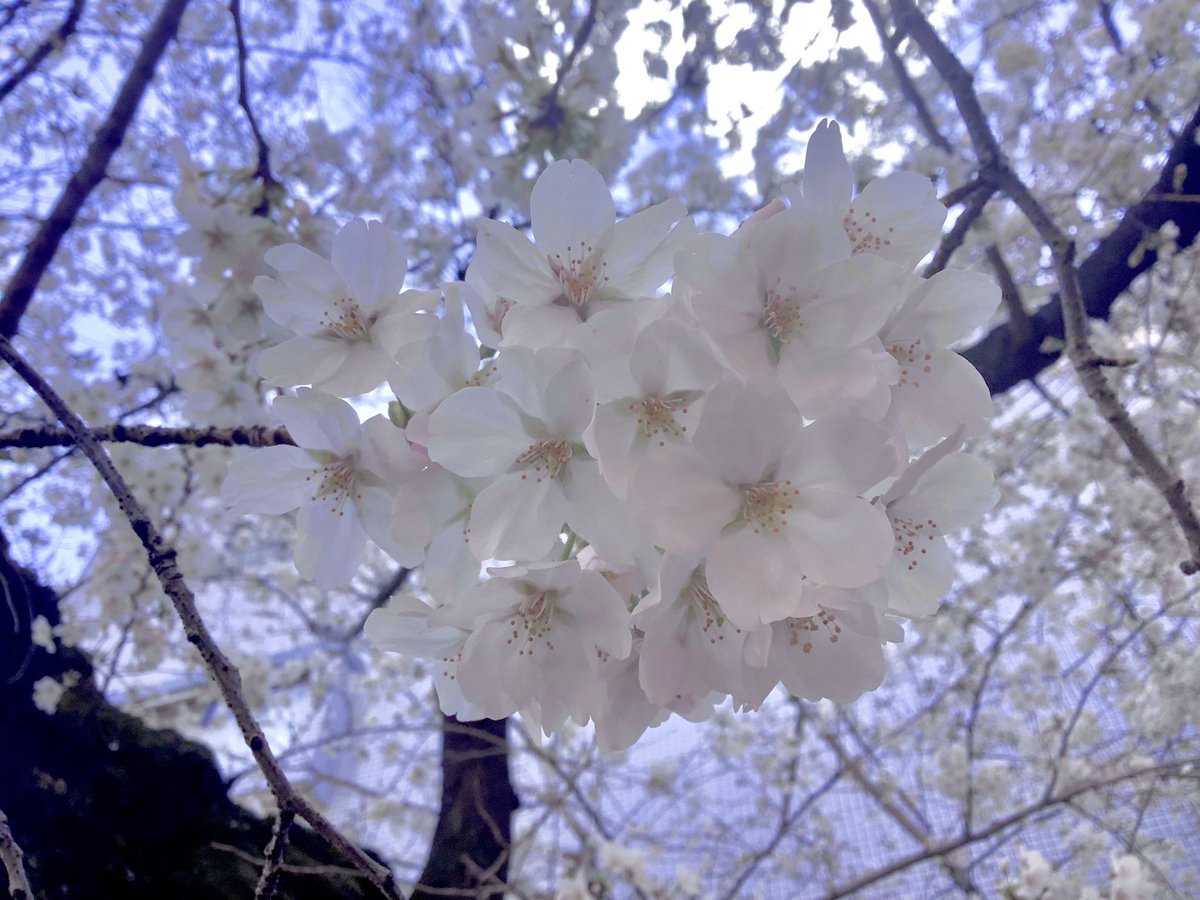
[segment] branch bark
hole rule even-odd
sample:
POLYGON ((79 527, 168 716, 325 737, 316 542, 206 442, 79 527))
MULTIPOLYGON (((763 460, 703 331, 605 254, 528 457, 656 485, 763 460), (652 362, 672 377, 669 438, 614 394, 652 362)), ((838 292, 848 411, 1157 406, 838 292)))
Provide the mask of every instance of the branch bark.
MULTIPOLYGON (((285 428, 271 428, 263 426, 214 427, 170 427, 117 424, 89 429, 94 440, 107 443, 131 443, 149 447, 180 445, 199 447, 212 445, 262 447, 284 444, 295 445, 285 428)), ((0 434, 0 448, 40 448, 77 445, 74 436, 66 429, 43 426, 19 429, 0 434)))
MULTIPOLYGON (((1060 292, 1059 299, 1067 352, 1084 389, 1131 454, 1136 464, 1168 504, 1187 545, 1190 556, 1179 565, 1185 575, 1200 573, 1200 516, 1187 497, 1185 485, 1177 472, 1163 460, 1140 431, 1107 380, 1101 361, 1088 342, 1088 314, 1079 271, 1075 263, 1076 245, 1057 224, 1051 214, 1009 164, 981 106, 971 75, 911 0, 894 0, 897 23, 914 38, 951 90, 979 160, 982 174, 1017 205, 1052 252, 1060 292)), ((1178 188, 1180 163, 1169 167, 1175 194, 1191 194, 1178 188)), ((1200 150, 1195 143, 1195 126, 1184 129, 1193 150, 1200 150)), ((1200 125, 1200 110, 1192 120, 1200 125)))
POLYGON ((198 650, 277 802, 279 809, 299 815, 376 885, 386 897, 400 898, 391 872, 347 839, 290 783, 242 692, 240 672, 219 647, 200 614, 194 595, 175 562, 178 553, 164 539, 103 448, 80 419, 46 381, 12 346, 6 338, 0 337, 0 355, 33 390, 59 419, 117 499, 120 509, 146 550, 151 567, 182 622, 189 642, 198 650))
POLYGON ((33 896, 25 869, 23 852, 13 836, 6 815, 0 810, 0 858, 7 874, 9 896, 14 900, 30 900, 33 896))

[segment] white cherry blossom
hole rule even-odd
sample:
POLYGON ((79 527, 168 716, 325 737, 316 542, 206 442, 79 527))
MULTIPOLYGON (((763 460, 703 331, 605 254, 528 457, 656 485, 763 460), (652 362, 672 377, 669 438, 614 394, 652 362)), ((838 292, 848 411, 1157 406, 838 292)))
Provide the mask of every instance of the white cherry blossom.
POLYGON ((694 231, 681 202, 669 199, 617 223, 614 203, 602 176, 583 160, 557 161, 546 169, 535 184, 530 202, 533 243, 511 226, 489 220, 480 224, 476 253, 467 272, 467 281, 480 295, 472 308, 486 314, 488 330, 504 346, 524 346, 533 349, 563 345, 568 334, 579 324, 603 309, 651 296, 671 276, 671 260, 681 240, 694 231))
POLYGON ((473 591, 467 606, 475 617, 472 632, 465 645, 457 673, 464 693, 490 718, 501 718, 519 711, 537 723, 548 733, 561 727, 568 717, 584 725, 598 709, 603 695, 598 676, 602 655, 621 660, 631 652, 632 636, 626 605, 601 574, 583 570, 575 560, 489 570, 490 578, 473 591))
POLYGON ((962 424, 968 435, 979 434, 994 413, 990 393, 978 370, 957 353, 945 348, 987 322, 1000 301, 999 287, 984 274, 948 268, 925 280, 914 278, 909 282, 903 303, 881 330, 881 341, 900 366, 899 376, 891 388, 891 411, 914 448, 925 447, 950 434, 962 424))
POLYGON ((328 260, 297 244, 287 244, 270 249, 264 259, 279 272, 276 278, 260 276, 253 282, 268 317, 296 336, 261 353, 258 372, 269 382, 281 386, 309 384, 325 392, 346 397, 368 392, 399 372, 396 356, 424 353, 423 343, 435 326, 436 318, 418 313, 434 308, 441 298, 437 291, 400 291, 406 276, 407 255, 398 236, 379 223, 355 219, 339 230, 333 240, 332 259, 328 260))
POLYGON ((809 141, 802 185, 784 185, 783 192, 795 206, 807 206, 834 218, 842 225, 854 254, 869 254, 903 264, 911 269, 937 242, 947 214, 946 208, 938 201, 930 178, 911 172, 898 172, 870 182, 857 196, 853 196, 854 181, 842 147, 840 128, 834 121, 821 120, 809 141))
POLYGON ((237 513, 257 512, 277 515, 299 509, 295 562, 302 576, 327 589, 345 584, 357 570, 368 536, 402 565, 417 566, 423 557, 424 544, 397 542, 391 529, 393 499, 398 486, 421 471, 425 459, 410 448, 402 432, 380 415, 361 425, 353 408, 343 400, 304 387, 294 396, 277 397, 272 408, 298 446, 271 446, 234 460, 222 487, 222 499, 237 513))
POLYGON ((862 419, 838 418, 819 420, 801 430, 798 413, 776 385, 758 382, 744 385, 726 380, 709 394, 693 446, 668 450, 648 460, 633 481, 631 493, 655 542, 665 549, 681 553, 707 554, 706 575, 712 594, 736 626, 748 629, 792 615, 816 614, 815 606, 804 597, 803 580, 841 587, 859 587, 879 578, 890 554, 891 536, 885 516, 857 495, 891 473, 896 463, 883 429, 862 419))

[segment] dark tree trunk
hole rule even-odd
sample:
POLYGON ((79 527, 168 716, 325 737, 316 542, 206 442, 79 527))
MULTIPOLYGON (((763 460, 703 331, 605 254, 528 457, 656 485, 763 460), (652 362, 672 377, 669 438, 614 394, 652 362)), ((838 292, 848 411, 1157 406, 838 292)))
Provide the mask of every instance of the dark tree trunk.
POLYGON ((413 898, 445 897, 436 890, 442 888, 475 889, 481 897, 503 893, 511 842, 511 819, 519 804, 509 778, 507 733, 507 721, 484 720, 464 723, 453 717, 444 717, 442 728, 442 785, 440 810, 429 858, 413 898))
MULTIPOLYGON (((37 898, 180 900, 253 897, 272 823, 254 816, 229 799, 225 785, 207 748, 168 730, 156 730, 111 706, 94 686, 90 661, 77 651, 60 646, 54 655, 37 648, 19 676, 5 684, 26 656, 29 612, 57 622, 57 602, 53 593, 8 563, 0 534, 0 571, 12 588, 14 576, 24 581, 9 597, 27 591, 30 609, 0 601, 4 658, 0 673, 0 804, 23 851, 30 883, 37 898), (54 715, 43 713, 32 704, 33 683, 46 675, 59 679, 69 671, 79 672, 80 682, 64 694, 54 715), (13 609, 20 610, 14 629, 13 609)), ((311 900, 379 896, 320 838, 297 826, 291 830, 286 866, 327 867, 319 874, 284 872, 278 896, 311 900)), ((7 897, 7 878, 0 866, 0 894, 7 897)))

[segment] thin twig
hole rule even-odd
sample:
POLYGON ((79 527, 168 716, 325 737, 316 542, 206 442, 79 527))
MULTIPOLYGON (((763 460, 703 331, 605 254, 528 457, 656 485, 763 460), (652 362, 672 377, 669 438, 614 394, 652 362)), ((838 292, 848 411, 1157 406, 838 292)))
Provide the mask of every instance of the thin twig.
POLYGON ((924 277, 929 278, 946 268, 952 255, 962 244, 971 227, 977 222, 996 189, 988 185, 984 185, 967 199, 963 210, 948 233, 943 237, 931 261, 923 273, 924 277))
POLYGON ((189 0, 167 0, 146 33, 140 51, 135 59, 106 119, 94 136, 83 161, 72 175, 53 209, 37 231, 0 299, 0 337, 11 338, 15 335, 36 289, 53 259, 64 236, 72 226, 88 197, 104 178, 108 164, 121 145, 165 50, 176 33, 189 0))
POLYGON ((205 663, 281 810, 290 810, 303 819, 361 871, 389 898, 400 898, 390 871, 370 857, 345 837, 290 783, 242 692, 240 672, 219 647, 200 614, 195 596, 177 566, 177 551, 166 542, 104 449, 81 420, 37 370, 33 368, 6 338, 0 337, 0 355, 33 390, 59 419, 112 492, 125 517, 145 548, 151 567, 182 622, 189 643, 196 647, 205 663))
POLYGON ((994 244, 989 244, 986 248, 986 256, 1000 286, 1002 302, 1007 311, 1014 339, 1019 347, 1029 341, 1032 331, 1029 315, 1024 307, 1019 289, 998 247, 994 244))
POLYGON ((67 14, 57 29, 42 42, 17 70, 10 75, 0 86, 0 102, 36 71, 43 61, 56 50, 62 48, 66 41, 75 31, 87 0, 73 0, 67 14))
POLYGON ((1078 784, 1053 798, 1041 799, 1022 807, 982 828, 901 858, 835 889, 827 894, 830 899, 845 897, 921 863, 937 859, 1003 832, 1042 812, 1048 812, 1091 792, 1149 776, 1165 778, 1185 776, 1200 764, 1200 757, 1161 763, 1078 784))
POLYGON ((256 159, 255 178, 259 180, 262 187, 262 199, 252 212, 255 216, 265 216, 270 210, 270 196, 272 189, 278 185, 270 167, 270 149, 262 133, 252 108, 249 96, 247 69, 247 61, 249 53, 245 39, 244 29, 241 12, 241 0, 230 0, 229 9, 234 25, 237 51, 238 103, 244 112, 251 129, 256 147, 256 159))
POLYGON ((927 104, 914 83, 896 49, 896 44, 887 33, 886 22, 884 15, 874 0, 863 0, 863 4, 867 9, 880 39, 881 45, 896 78, 901 92, 912 106, 922 127, 932 144, 949 156, 954 154, 953 146, 938 127, 927 104))
POLYGON ((1165 500, 1174 515, 1191 554, 1179 567, 1186 575, 1200 573, 1200 517, 1188 499, 1184 480, 1158 455, 1130 417, 1101 368, 1105 361, 1098 357, 1087 339, 1088 320, 1075 259, 1075 243, 1060 229, 1048 212, 1008 163, 975 93, 973 78, 911 0, 893 0, 898 23, 915 39, 950 88, 986 177, 1015 203, 1051 250, 1059 286, 1066 339, 1066 351, 1087 394, 1125 445, 1136 463, 1165 500))
MULTIPOLYGON (((286 429, 261 426, 215 427, 170 427, 114 424, 90 429, 91 436, 98 441, 113 443, 130 443, 150 447, 181 445, 199 447, 212 445, 262 447, 294 443, 286 429)), ((0 449, 14 447, 31 449, 60 446, 74 446, 77 440, 65 429, 43 426, 18 429, 0 434, 0 449)))
POLYGON ((9 895, 12 900, 32 900, 33 896, 23 862, 23 852, 13 836, 6 815, 0 810, 0 858, 3 862, 7 875, 9 887, 9 895))
POLYGON ((254 895, 255 900, 274 900, 278 890, 280 879, 283 873, 283 864, 290 830, 295 820, 295 814, 289 810, 280 810, 277 816, 271 839, 266 848, 264 865, 254 895))

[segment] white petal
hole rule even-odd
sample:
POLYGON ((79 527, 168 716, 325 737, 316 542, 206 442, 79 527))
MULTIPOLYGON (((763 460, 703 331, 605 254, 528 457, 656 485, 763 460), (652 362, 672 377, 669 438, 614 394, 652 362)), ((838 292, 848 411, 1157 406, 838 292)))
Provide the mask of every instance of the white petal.
POLYGON ((801 491, 788 515, 789 525, 786 534, 795 551, 795 561, 800 572, 819 584, 851 588, 868 584, 879 577, 892 552, 893 536, 889 521, 882 511, 858 497, 811 487, 801 491))
POLYGON ((884 178, 872 180, 848 208, 846 229, 856 252, 870 253, 911 266, 935 246, 947 215, 946 208, 938 201, 929 177, 911 172, 897 172, 884 178))
POLYGON ((604 257, 608 281, 605 292, 625 297, 641 297, 651 295, 671 277, 673 258, 684 242, 696 232, 693 223, 685 218, 687 211, 683 203, 673 199, 647 208, 616 224, 604 257))
POLYGON ((378 221, 366 222, 361 219, 354 219, 341 228, 333 238, 331 265, 345 281, 354 300, 366 310, 377 309, 400 292, 406 276, 407 262, 405 247, 399 236, 378 221))
POLYGON ((762 624, 794 615, 804 609, 802 581, 791 546, 783 536, 757 534, 748 526, 730 528, 716 542, 706 564, 706 576, 713 595, 734 624, 746 631, 754 630, 762 624))
POLYGON ((429 419, 430 440, 429 451, 431 459, 458 475, 473 477, 495 475, 507 470, 522 453, 534 442, 525 431, 520 412, 510 399, 488 388, 470 387, 454 393, 441 404, 429 419))
POLYGON ((361 433, 358 415, 350 404, 338 398, 317 390, 302 387, 295 396, 279 396, 272 403, 272 412, 281 421, 296 444, 306 449, 325 451, 344 456, 359 445, 361 433))
POLYGON ((604 178, 592 166, 581 160, 560 160, 553 163, 541 174, 534 186, 530 201, 532 229, 538 249, 552 259, 557 255, 564 259, 592 252, 587 248, 597 246, 603 234, 614 225, 616 219, 615 208, 604 178))
MULTIPOLYGON (((562 294, 562 285, 550 269, 545 253, 534 247, 528 238, 511 226, 503 223, 486 220, 480 223, 476 251, 468 268, 467 279, 481 301, 502 297, 518 304, 549 304, 562 294)), ((472 312, 473 318, 477 318, 472 302, 474 298, 469 293, 465 299, 472 312)))
POLYGON ((633 478, 628 494, 640 519, 658 546, 679 553, 702 554, 722 528, 735 518, 742 502, 741 494, 718 477, 692 447, 669 448, 650 457, 633 478))
POLYGON ((950 455, 937 463, 919 479, 910 493, 889 504, 889 512, 921 522, 933 517, 942 533, 976 522, 993 507, 998 498, 990 468, 983 462, 967 453, 959 452, 950 455))
POLYGON ((830 418, 816 421, 800 430, 780 467, 780 477, 792 480, 801 490, 810 486, 826 488, 857 495, 893 472, 894 454, 887 445, 888 435, 884 428, 858 418, 830 418))
POLYGON ((809 140, 806 152, 803 181, 803 194, 805 201, 817 208, 840 215, 846 210, 851 199, 853 188, 853 180, 849 164, 844 154, 839 126, 835 121, 821 120, 809 140))
POLYGON ((891 388, 893 410, 914 448, 927 446, 951 434, 962 425, 966 435, 976 435, 985 430, 994 412, 994 406, 986 383, 978 371, 963 357, 952 351, 935 347, 925 352, 917 351, 915 361, 907 362, 902 356, 900 381, 891 388))
POLYGON ((351 345, 341 339, 330 337, 317 337, 304 335, 289 339, 278 345, 263 350, 258 357, 258 372, 268 383, 283 387, 289 387, 323 381, 336 372, 343 366, 351 350, 351 345))
POLYGON ((297 508, 308 499, 312 489, 308 479, 316 467, 314 460, 299 447, 273 446, 234 459, 221 489, 221 499, 236 513, 250 513, 283 514, 297 508))
POLYGON ((298 533, 294 554, 295 564, 302 577, 312 581, 321 589, 330 589, 346 585, 355 574, 361 561, 366 542, 366 535, 359 521, 355 507, 348 503, 338 509, 326 501, 303 506, 298 516, 298 533))
POLYGON ((731 379, 720 383, 708 394, 694 440, 695 447, 721 479, 730 484, 756 484, 771 476, 798 431, 800 419, 794 406, 776 382, 760 381, 743 384, 731 379))
POLYGON ((568 507, 560 484, 553 478, 536 478, 530 473, 508 473, 501 476, 477 495, 471 509, 469 543, 478 559, 540 560, 552 550, 567 519, 568 507))
POLYGON ((968 336, 973 330, 984 325, 995 311, 1000 301, 1000 289, 992 278, 980 272, 954 269, 946 269, 927 279, 918 281, 911 289, 895 319, 886 327, 887 343, 924 338, 942 347, 968 336))

